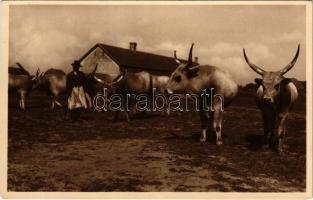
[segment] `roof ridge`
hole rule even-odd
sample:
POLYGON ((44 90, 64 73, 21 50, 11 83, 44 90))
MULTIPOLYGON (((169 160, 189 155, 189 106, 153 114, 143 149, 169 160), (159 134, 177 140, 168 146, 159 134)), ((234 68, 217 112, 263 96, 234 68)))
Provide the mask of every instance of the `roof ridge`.
MULTIPOLYGON (((167 56, 154 53, 144 52, 146 51, 140 51, 136 50, 135 52, 147 54, 151 55, 156 56, 162 57, 176 59, 173 57, 167 56)), ((120 49, 129 51, 133 51, 127 48, 119 47, 106 44, 101 43, 97 43, 97 45, 101 45, 111 47, 120 49)), ((182 61, 186 61, 188 60, 180 59, 178 60, 182 61)))

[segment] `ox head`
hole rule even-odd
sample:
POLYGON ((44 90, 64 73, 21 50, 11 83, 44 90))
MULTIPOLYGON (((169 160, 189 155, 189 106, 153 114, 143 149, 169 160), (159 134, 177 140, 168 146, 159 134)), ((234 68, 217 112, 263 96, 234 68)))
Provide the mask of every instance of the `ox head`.
POLYGON ((184 63, 177 59, 176 52, 175 50, 174 57, 175 60, 179 65, 176 69, 172 74, 168 82, 167 87, 167 91, 170 93, 174 93, 172 92, 178 93, 183 92, 189 89, 189 86, 193 85, 192 83, 194 78, 198 76, 198 73, 199 69, 197 66, 193 66, 192 55, 193 48, 194 44, 192 43, 189 53, 188 61, 184 63))
POLYGON ((251 69, 257 73, 262 76, 262 79, 256 78, 255 81, 258 87, 261 86, 263 90, 263 98, 264 102, 269 103, 274 103, 275 99, 278 95, 280 91, 282 85, 284 85, 288 84, 291 80, 292 79, 285 78, 283 75, 287 73, 295 64, 297 60, 299 53, 300 49, 300 45, 299 43, 298 48, 295 56, 293 59, 288 65, 281 69, 277 71, 271 72, 273 71, 266 71, 254 64, 250 62, 246 54, 245 49, 243 49, 244 58, 251 69))
POLYGON ((44 72, 40 73, 40 69, 38 68, 35 75, 30 77, 32 78, 31 79, 33 84, 32 88, 35 89, 39 87, 41 83, 42 79, 43 75, 44 77, 44 72))
POLYGON ((35 86, 36 88, 37 83, 38 85, 39 78, 40 78, 42 74, 40 74, 40 69, 38 68, 35 75, 30 75, 30 74, 20 63, 16 63, 17 65, 24 74, 28 76, 31 81, 33 89, 35 86))
POLYGON ((98 88, 97 85, 100 84, 104 84, 104 83, 101 79, 97 77, 95 73, 96 73, 98 65, 97 63, 93 71, 90 73, 86 75, 86 81, 87 91, 88 89, 87 93, 92 96, 93 96, 98 92, 97 89, 98 88))

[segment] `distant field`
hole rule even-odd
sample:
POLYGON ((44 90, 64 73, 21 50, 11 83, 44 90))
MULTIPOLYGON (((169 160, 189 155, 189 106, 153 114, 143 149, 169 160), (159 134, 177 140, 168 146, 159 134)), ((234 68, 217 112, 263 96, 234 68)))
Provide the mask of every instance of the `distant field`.
POLYGON ((29 108, 25 113, 19 111, 17 107, 17 99, 14 95, 9 98, 9 125, 8 190, 13 191, 236 191, 259 192, 280 192, 305 191, 306 149, 306 126, 305 97, 302 95, 289 117, 287 124, 287 133, 285 152, 280 155, 272 151, 266 146, 261 146, 261 137, 263 132, 260 112, 255 105, 253 94, 249 92, 241 92, 230 107, 226 109, 223 125, 223 145, 217 146, 210 142, 199 143, 200 120, 196 112, 179 112, 173 113, 168 118, 157 115, 139 115, 130 122, 121 120, 117 122, 111 121, 112 113, 100 113, 91 111, 84 113, 85 121, 81 123, 71 123, 65 119, 64 109, 50 111, 47 96, 34 93, 29 98, 27 104, 29 108))

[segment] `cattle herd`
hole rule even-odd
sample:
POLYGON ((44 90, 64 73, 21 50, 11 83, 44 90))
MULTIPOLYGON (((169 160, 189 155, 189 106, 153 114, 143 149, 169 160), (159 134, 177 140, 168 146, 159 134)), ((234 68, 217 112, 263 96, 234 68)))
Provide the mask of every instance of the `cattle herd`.
MULTIPOLYGON (((238 92, 238 87, 236 83, 229 74, 214 66, 206 65, 193 66, 192 57, 193 43, 189 52, 188 62, 182 63, 177 58, 175 53, 174 59, 179 65, 170 77, 166 76, 156 76, 144 71, 135 73, 133 72, 124 71, 115 77, 105 74, 96 73, 97 65, 91 73, 85 75, 88 87, 86 92, 93 97, 105 88, 109 90, 109 95, 116 94, 125 95, 129 93, 139 94, 144 93, 149 94, 153 88, 168 97, 173 94, 195 94, 200 95, 203 90, 209 90, 214 89, 214 93, 223 96, 223 101, 215 99, 211 102, 211 110, 205 110, 203 105, 208 103, 200 99, 200 108, 198 112, 201 120, 201 133, 200 142, 206 142, 207 130, 215 136, 215 142, 218 146, 222 144, 222 120, 223 110, 235 99, 238 92)), ((251 69, 261 76, 262 79, 256 78, 255 81, 257 87, 256 94, 256 99, 257 105, 262 112, 264 131, 264 143, 268 144, 275 151, 282 151, 282 146, 285 135, 285 122, 289 112, 298 96, 297 90, 292 80, 283 76, 295 65, 300 49, 299 45, 294 59, 284 68, 274 72, 269 72, 262 69, 256 65, 250 62, 244 49, 243 52, 244 58, 251 69)), ((67 76, 65 72, 59 69, 50 69, 40 74, 39 68, 35 75, 31 75, 20 63, 17 63, 18 68, 13 67, 9 67, 9 92, 17 93, 19 97, 19 106, 21 110, 26 110, 25 99, 33 89, 37 89, 46 93, 51 99, 51 111, 57 106, 62 106, 57 97, 66 92, 66 82, 67 76)), ((169 115, 170 106, 167 104, 164 114, 169 115)), ((125 111, 127 120, 129 120, 128 113, 125 111)), ((114 118, 118 117, 117 111, 114 118)))

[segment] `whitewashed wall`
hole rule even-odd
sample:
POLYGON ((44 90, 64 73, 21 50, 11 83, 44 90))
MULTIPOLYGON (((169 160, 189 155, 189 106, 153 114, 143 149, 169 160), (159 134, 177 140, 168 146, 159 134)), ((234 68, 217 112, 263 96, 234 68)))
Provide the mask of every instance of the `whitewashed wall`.
POLYGON ((102 73, 112 75, 118 75, 120 71, 119 66, 108 56, 106 54, 101 48, 98 47, 88 55, 81 63, 82 66, 81 71, 86 72, 84 73, 89 73, 93 70, 96 65, 97 64, 98 64, 97 73, 102 73))

